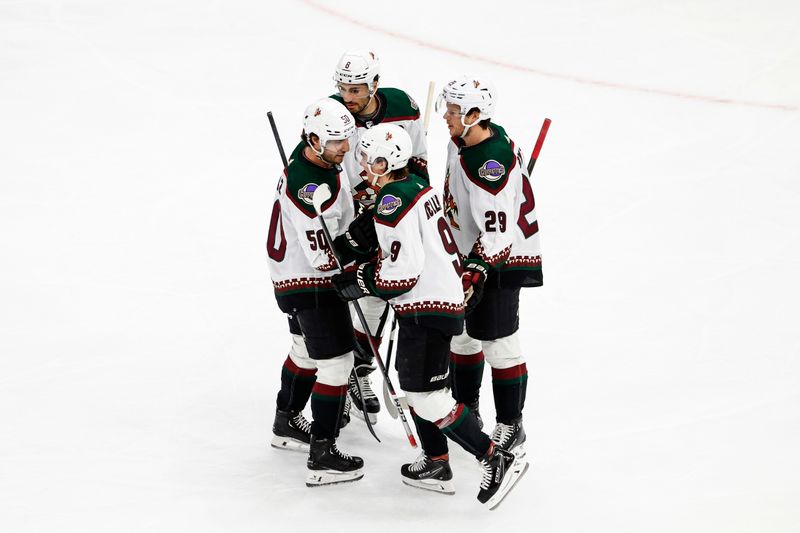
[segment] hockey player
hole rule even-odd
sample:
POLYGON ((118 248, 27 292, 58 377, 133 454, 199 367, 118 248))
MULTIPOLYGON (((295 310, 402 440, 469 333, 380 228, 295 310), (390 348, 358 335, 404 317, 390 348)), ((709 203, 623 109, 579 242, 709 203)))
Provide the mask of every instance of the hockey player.
POLYGON ((398 318, 399 330, 396 364, 400 385, 405 392, 424 451, 416 461, 402 466, 401 473, 404 483, 420 488, 453 494, 454 490, 446 436, 451 438, 481 462, 484 473, 477 499, 494 508, 527 469, 527 463, 491 441, 463 403, 457 403, 446 388, 451 337, 463 329, 463 294, 460 280, 461 265, 457 249, 447 222, 443 218, 440 196, 421 178, 409 173, 406 165, 411 154, 411 139, 402 128, 392 124, 375 126, 362 135, 358 149, 363 166, 371 183, 379 188, 374 215, 380 252, 377 263, 362 263, 358 268, 333 276, 334 287, 343 299, 352 300, 371 295, 380 297, 392 305, 398 318))
POLYGON ((527 382, 527 369, 518 338, 520 287, 542 286, 541 260, 535 202, 521 154, 500 126, 491 122, 496 102, 495 88, 481 78, 464 77, 448 82, 437 102, 437 111, 442 110, 451 138, 448 151, 443 210, 452 230, 460 253, 465 259, 462 279, 467 310, 465 333, 455 336, 452 343, 451 382, 455 400, 471 406, 478 417, 479 392, 485 359, 492 369, 492 380, 497 422, 491 437, 499 446, 524 455, 524 448, 518 448, 525 440, 522 418, 527 382))
POLYGON ((337 267, 312 204, 313 192, 324 182, 335 192, 332 199, 323 207, 331 232, 340 242, 340 247, 352 256, 359 250, 351 244, 371 240, 359 232, 359 224, 366 221, 365 229, 373 228, 367 215, 354 220, 354 210, 347 179, 339 166, 350 147, 348 139, 354 134, 355 120, 342 105, 326 97, 309 106, 305 113, 302 139, 280 180, 272 210, 267 245, 270 272, 279 309, 288 314, 292 343, 289 355, 284 363, 273 431, 272 446, 309 452, 307 485, 311 486, 353 481, 362 478, 363 459, 340 452, 336 445, 346 395, 348 378, 353 366, 354 337, 349 311, 334 292, 330 279, 337 267), (313 421, 309 424, 301 412, 310 398, 313 421))
MULTIPOLYGON (((361 135, 377 124, 395 124, 405 129, 412 139, 412 153, 408 166, 413 173, 427 179, 427 150, 425 133, 418 106, 410 96, 398 88, 379 88, 380 70, 379 58, 374 52, 366 50, 351 50, 344 53, 336 66, 334 77, 338 93, 331 97, 344 104, 355 117, 357 135, 350 141, 356 146, 361 135)), ((372 358, 366 335, 360 323, 354 320, 357 343, 356 358, 356 375, 360 382, 360 389, 364 396, 365 407, 372 423, 376 423, 380 404, 373 390, 369 375, 374 369, 372 358)), ((343 165, 350 178, 354 196, 363 206, 370 206, 374 201, 375 191, 368 181, 363 179, 364 172, 352 151, 346 155, 343 165)), ((366 298, 361 303, 370 331, 374 335, 378 334, 380 320, 386 308, 385 302, 377 298, 366 298)), ((355 376, 349 382, 350 407, 352 413, 363 419, 364 415, 355 376)), ((380 344, 380 338, 375 339, 380 344)))

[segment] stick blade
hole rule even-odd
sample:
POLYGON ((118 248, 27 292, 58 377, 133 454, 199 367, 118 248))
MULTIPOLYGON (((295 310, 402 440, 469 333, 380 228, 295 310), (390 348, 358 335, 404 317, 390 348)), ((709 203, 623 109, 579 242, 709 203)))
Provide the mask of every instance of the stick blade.
MULTIPOLYGON (((389 390, 384 382, 383 388, 383 392, 384 404, 387 411, 393 419, 399 418, 399 413, 395 404, 391 397, 389 390)), ((407 400, 405 396, 398 396, 401 408, 405 411, 409 411, 407 400)))
POLYGON ((322 212, 322 207, 332 196, 330 188, 327 184, 320 184, 316 189, 313 194, 312 200, 315 211, 319 216, 322 212))

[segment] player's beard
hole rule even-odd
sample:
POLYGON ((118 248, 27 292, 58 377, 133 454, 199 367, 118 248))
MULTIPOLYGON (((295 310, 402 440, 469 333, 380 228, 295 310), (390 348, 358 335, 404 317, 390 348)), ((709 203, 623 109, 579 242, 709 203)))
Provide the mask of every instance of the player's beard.
POLYGON ((357 116, 364 112, 369 105, 371 101, 372 97, 370 96, 362 106, 357 109, 350 110, 348 107, 348 110, 355 116, 357 116))
MULTIPOLYGON (((331 165, 338 165, 341 161, 332 160, 330 155, 329 157, 327 152, 323 151, 323 152, 320 156, 321 159, 327 163, 331 165)), ((333 156, 337 158, 341 156, 335 156, 333 156)), ((343 155, 342 157, 343 160, 343 155)))

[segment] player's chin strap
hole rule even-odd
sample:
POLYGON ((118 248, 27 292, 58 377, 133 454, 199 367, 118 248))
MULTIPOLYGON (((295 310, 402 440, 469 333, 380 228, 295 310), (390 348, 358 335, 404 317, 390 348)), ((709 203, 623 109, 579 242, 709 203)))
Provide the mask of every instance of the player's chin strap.
POLYGON ((372 187, 377 187, 377 182, 379 178, 388 174, 392 171, 388 170, 380 174, 377 174, 374 172, 371 164, 367 164, 370 171, 373 175, 373 177, 369 182, 372 187))
POLYGON ((369 95, 368 101, 366 103, 361 109, 353 113, 354 116, 358 116, 358 115, 366 110, 370 105, 374 98, 374 96, 377 91, 377 83, 373 82, 372 84, 367 84, 369 95))
POLYGON ((308 137, 307 137, 306 141, 307 145, 311 148, 314 153, 322 159, 322 156, 324 152, 324 148, 325 144, 320 138, 320 150, 318 151, 316 150, 308 137))
POLYGON ((362 110, 362 111, 368 108, 372 101, 376 92, 377 92, 377 82, 374 81, 370 84, 368 84, 369 95, 369 99, 367 103, 362 110))
POLYGON ((468 133, 471 127, 472 127, 479 123, 481 119, 480 114, 477 120, 471 124, 466 124, 465 122, 466 114, 460 116, 460 121, 463 126, 464 126, 464 130, 460 136, 461 139, 464 139, 468 133))
POLYGON ((325 145, 320 138, 320 144, 321 150, 317 151, 309 140, 306 140, 307 144, 318 157, 325 163, 332 166, 336 165, 336 163, 329 161, 324 157, 325 145))

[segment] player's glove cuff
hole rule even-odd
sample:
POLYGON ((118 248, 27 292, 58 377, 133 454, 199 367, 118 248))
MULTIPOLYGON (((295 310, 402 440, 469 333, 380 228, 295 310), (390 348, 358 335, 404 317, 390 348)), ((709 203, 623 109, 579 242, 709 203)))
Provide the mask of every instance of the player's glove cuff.
POLYGON ((479 258, 470 256, 464 262, 464 268, 462 276, 462 285, 464 293, 466 307, 464 311, 468 314, 472 312, 481 300, 484 291, 484 287, 489 271, 489 265, 479 258))
POLYGON ((421 177, 428 182, 430 181, 428 169, 428 164, 426 160, 418 157, 411 157, 408 162, 407 167, 411 173, 421 177))

